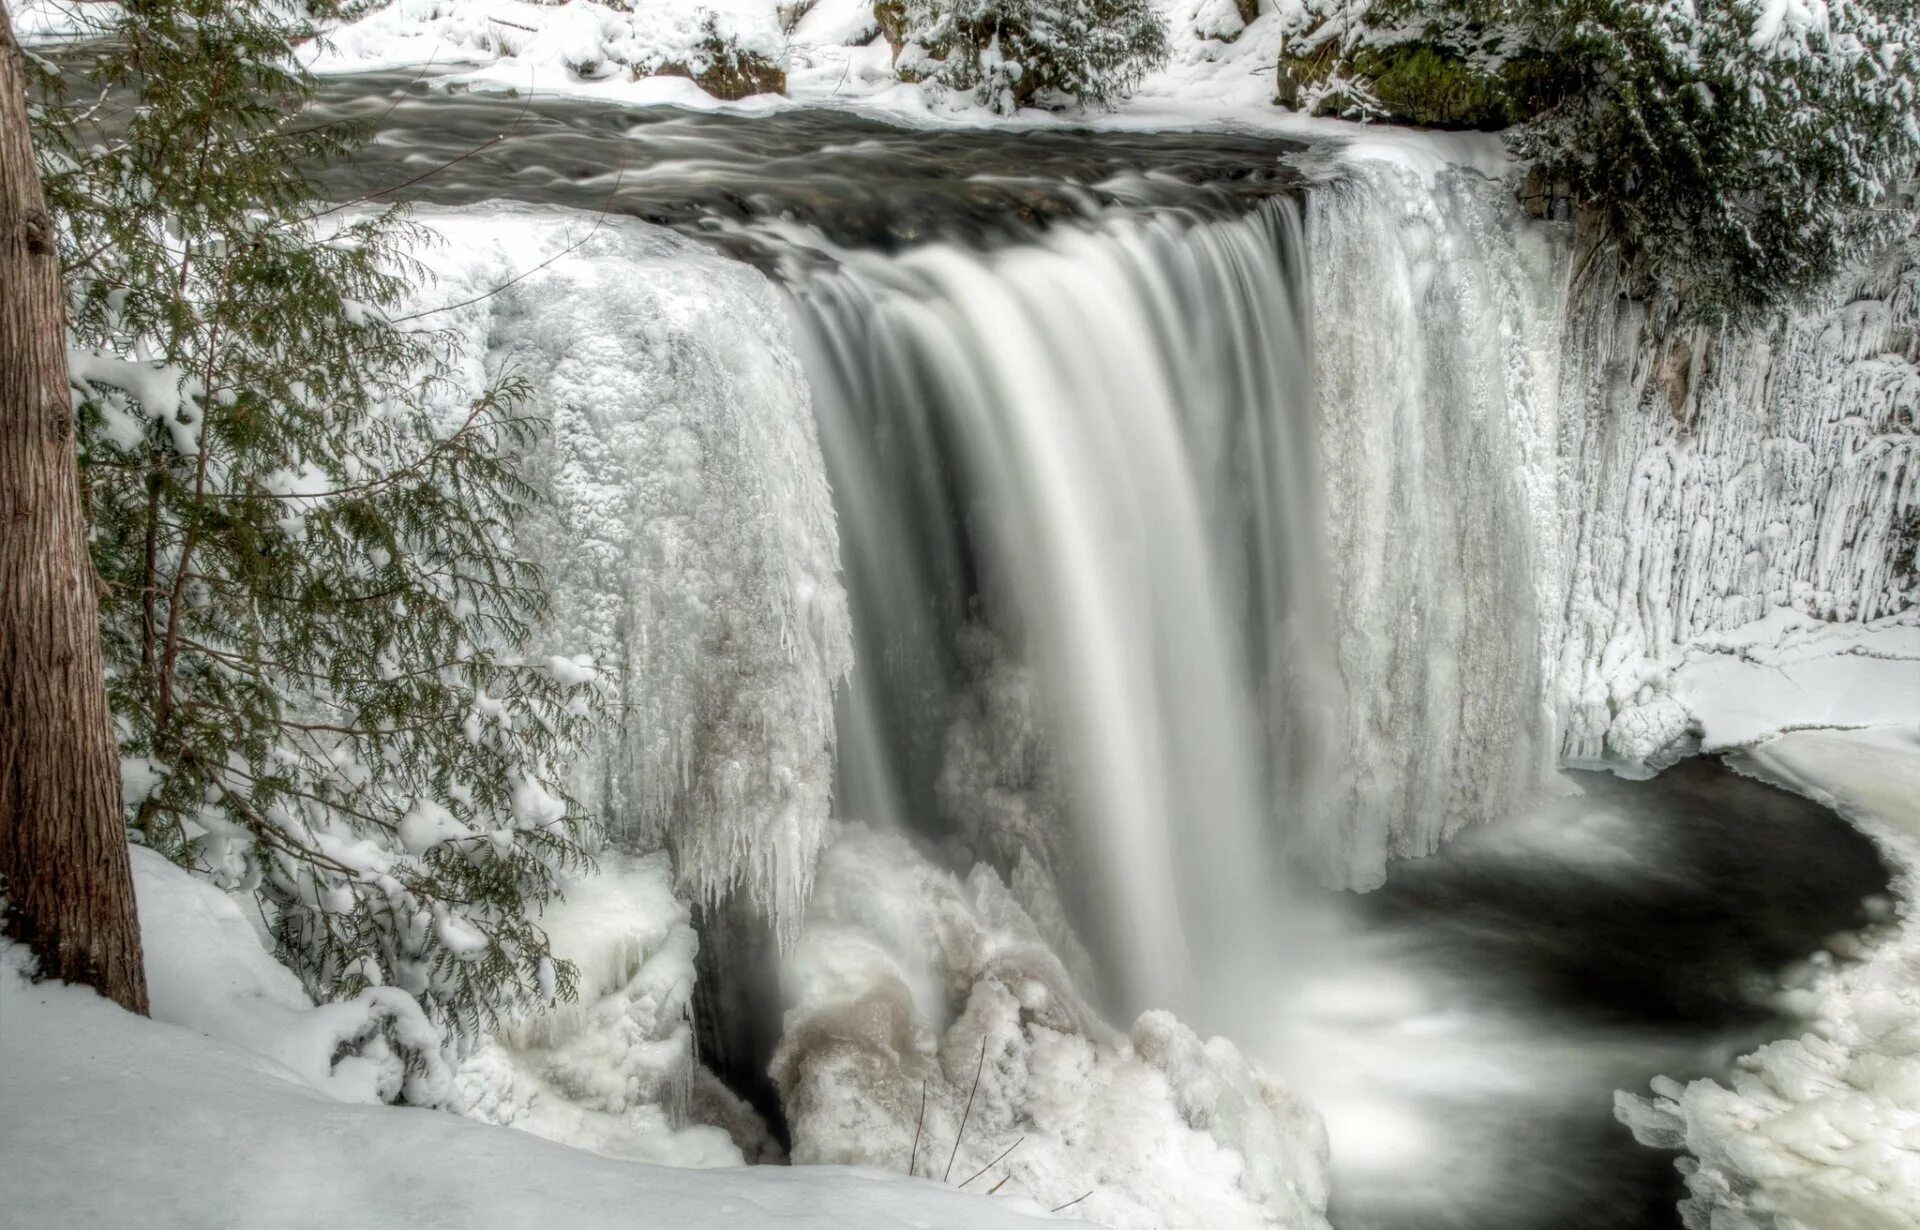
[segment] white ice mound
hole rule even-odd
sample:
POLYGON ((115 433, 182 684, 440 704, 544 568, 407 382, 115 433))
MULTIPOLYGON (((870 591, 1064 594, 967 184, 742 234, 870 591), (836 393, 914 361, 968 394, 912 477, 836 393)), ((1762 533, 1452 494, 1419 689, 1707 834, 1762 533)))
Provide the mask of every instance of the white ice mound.
POLYGON ((697 943, 687 907, 674 896, 672 870, 664 853, 638 858, 611 852, 601 855, 597 872, 565 885, 565 900, 550 908, 543 919, 557 957, 574 962, 580 972, 576 1000, 506 1024, 461 1065, 452 1100, 455 1108, 482 1121, 520 1128, 547 1139, 628 1160, 685 1166, 740 1166, 743 1157, 721 1128, 683 1124, 695 1064, 689 1014, 697 943))
POLYGON ((143 847, 132 847, 131 856, 152 1017, 227 1042, 281 1065, 327 1096, 346 1102, 379 1103, 403 1099, 415 1105, 439 1105, 448 1095, 450 1073, 441 1056, 439 1034, 412 997, 397 987, 375 986, 350 999, 316 1006, 295 975, 275 959, 244 910, 254 907, 143 847))
POLYGON ((1321 1119, 1297 1095, 1253 1067, 1223 1038, 1205 1042, 1164 1012, 1144 1013, 1126 1035, 1105 1027, 1074 990, 1060 961, 996 874, 980 865, 965 880, 930 865, 902 838, 846 825, 825 852, 804 932, 790 962, 785 1034, 773 1064, 792 1134, 794 1161, 866 1165, 1019 1196, 1119 1230, 1325 1227, 1328 1147, 1321 1119))
POLYGON ((1877 1230, 1920 1225, 1920 935, 1915 928, 1916 867, 1920 867, 1920 729, 1792 733, 1756 749, 1748 763, 1758 773, 1840 808, 1874 836, 1897 871, 1900 916, 1856 964, 1824 963, 1809 996, 1812 1019, 1802 1036, 1772 1043, 1739 1061, 1728 1082, 1655 1079, 1651 1097, 1617 1093, 1616 1113, 1643 1145, 1685 1151, 1678 1163, 1689 1192, 1680 1209, 1688 1230, 1877 1230))
POLYGON ((757 271, 654 227, 560 211, 495 207, 422 213, 447 243, 422 255, 440 276, 425 300, 462 306, 430 318, 459 336, 467 381, 476 389, 504 366, 532 383, 530 411, 552 424, 528 471, 552 501, 520 534, 523 546, 545 569, 553 591, 553 624, 542 652, 557 670, 597 669, 611 690, 616 720, 575 778, 585 803, 617 836, 649 849, 666 842, 686 893, 712 901, 743 883, 786 940, 796 929, 829 813, 835 688, 851 664, 851 631, 838 572, 838 534, 804 378, 779 292, 757 271))

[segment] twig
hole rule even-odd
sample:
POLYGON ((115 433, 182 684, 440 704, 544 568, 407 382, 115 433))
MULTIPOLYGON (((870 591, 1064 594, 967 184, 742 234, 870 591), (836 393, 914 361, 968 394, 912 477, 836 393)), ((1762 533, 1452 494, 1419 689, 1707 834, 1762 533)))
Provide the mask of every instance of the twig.
POLYGON ((998 1164, 1013 1152, 1025 1138, 1021 1137, 994 1159, 959 1186, 962 1190, 975 1180, 981 1177, 994 1166, 998 1164))
POLYGON ((927 1101, 928 1082, 923 1078, 923 1090, 910 1161, 909 1176, 913 1178, 917 1164, 918 1146, 921 1138, 927 1101))
POLYGON ((1085 1200, 1093 1194, 1093 1189, 1091 1189, 1079 1197, 1073 1200, 1049 1210, 1050 1212, 1055 1213, 1063 1211, 1085 1200))
POLYGON ((987 1039, 983 1036, 980 1056, 976 1069, 976 1073, 950 1157, 946 1170, 943 1174, 943 1182, 948 1182, 957 1152, 964 1137, 964 1133, 983 1069, 987 1045, 987 1039))
POLYGON ((996 1194, 1010 1181, 1013 1175, 1010 1170, 1009 1173, 1005 1176, 992 1188, 986 1193, 990 1196, 996 1194))

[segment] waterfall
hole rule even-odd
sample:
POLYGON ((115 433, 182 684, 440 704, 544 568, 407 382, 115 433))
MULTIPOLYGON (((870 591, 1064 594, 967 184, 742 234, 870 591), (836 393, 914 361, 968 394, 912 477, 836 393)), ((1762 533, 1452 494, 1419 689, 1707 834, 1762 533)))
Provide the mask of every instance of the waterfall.
POLYGON ((1188 1004, 1208 973, 1206 955, 1245 952, 1247 936, 1272 934, 1288 833, 1312 789, 1322 728, 1324 617, 1297 210, 1278 200, 1237 221, 1123 218, 989 253, 936 244, 890 259, 857 257, 802 295, 822 441, 838 507, 859 658, 843 720, 840 811, 852 817, 939 837, 956 827, 958 762, 995 758, 954 731, 955 703, 971 688, 1032 688, 1032 696, 996 711, 1034 714, 1043 732, 982 731, 1008 747, 976 776, 988 791, 1025 796, 997 832, 969 833, 979 852, 1047 868, 1131 1004, 1188 1004))

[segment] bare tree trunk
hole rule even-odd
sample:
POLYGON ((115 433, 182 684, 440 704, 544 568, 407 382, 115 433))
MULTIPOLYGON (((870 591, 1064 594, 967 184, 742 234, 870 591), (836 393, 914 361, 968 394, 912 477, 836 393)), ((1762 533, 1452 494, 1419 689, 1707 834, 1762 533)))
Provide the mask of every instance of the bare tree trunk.
POLYGON ((7 902, 6 930, 36 953, 43 975, 90 985, 136 1013, 148 1007, 120 791, 119 764, 106 701, 94 576, 82 519, 66 353, 65 309, 53 227, 34 162, 26 105, 27 71, 4 0, 0 0, 0 890, 7 902))

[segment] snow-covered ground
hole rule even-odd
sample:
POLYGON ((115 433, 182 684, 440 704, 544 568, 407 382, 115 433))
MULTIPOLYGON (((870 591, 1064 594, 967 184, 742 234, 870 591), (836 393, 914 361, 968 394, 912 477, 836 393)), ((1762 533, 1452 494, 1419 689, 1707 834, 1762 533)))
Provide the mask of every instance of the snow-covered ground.
MULTIPOLYGON (((623 105, 668 105, 755 115, 792 107, 845 107, 904 124, 927 126, 1170 128, 1225 126, 1352 138, 1362 131, 1354 124, 1305 116, 1273 104, 1282 39, 1303 21, 1303 0, 1261 0, 1256 20, 1244 24, 1232 0, 1152 0, 1168 30, 1170 58, 1116 109, 1027 110, 1003 117, 964 94, 899 79, 892 50, 875 20, 873 0, 825 0, 799 5, 770 0, 666 0, 631 7, 581 0, 555 5, 522 0, 394 0, 335 30, 309 57, 315 72, 332 75, 381 69, 429 67, 439 85, 587 98, 623 105), (785 70, 787 92, 721 102, 682 76, 646 75, 653 65, 700 63, 710 15, 719 34, 785 70)), ((1408 134, 1383 127, 1366 131, 1370 141, 1448 149, 1457 162, 1502 159, 1499 139, 1480 134, 1408 134)))
POLYGON ((1920 727, 1910 706, 1903 726, 1853 731, 1803 731, 1781 735, 1735 760, 1745 770, 1834 806, 1877 840, 1895 872, 1900 901, 1882 939, 1856 963, 1837 964, 1830 957, 1860 955, 1850 944, 1815 965, 1822 970, 1806 998, 1811 1023, 1804 1035, 1770 1044, 1740 1061, 1729 1082, 1656 1080, 1651 1098, 1625 1093, 1617 1097, 1617 1112, 1645 1145, 1685 1151, 1680 1163, 1690 1195, 1682 1210, 1690 1230, 1888 1230, 1920 1224, 1920 727))
MULTIPOLYGON (((670 1227, 681 1230, 775 1224, 800 1230, 887 1230, 936 1226, 958 1230, 1011 1230, 1048 1220, 1028 1198, 963 1194, 933 1182, 836 1167, 685 1170, 611 1160, 442 1112, 338 1102, 293 1070, 256 1052, 184 1027, 135 1017, 86 989, 24 980, 18 951, 0 947, 0 1216, 0 1224, 26 1228, 268 1226, 283 1230, 365 1227, 670 1227)), ((181 936, 161 930, 147 935, 147 948, 172 950, 181 936)))

